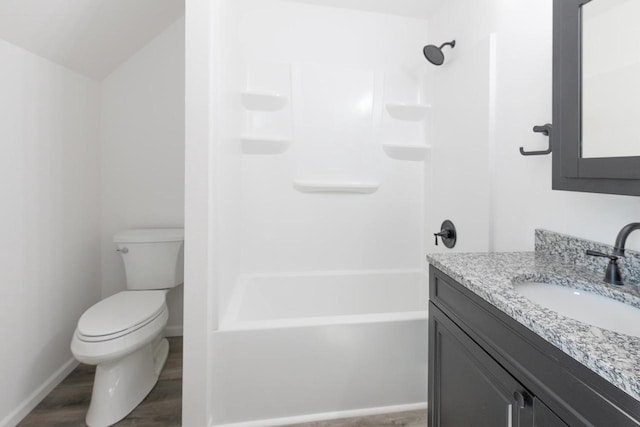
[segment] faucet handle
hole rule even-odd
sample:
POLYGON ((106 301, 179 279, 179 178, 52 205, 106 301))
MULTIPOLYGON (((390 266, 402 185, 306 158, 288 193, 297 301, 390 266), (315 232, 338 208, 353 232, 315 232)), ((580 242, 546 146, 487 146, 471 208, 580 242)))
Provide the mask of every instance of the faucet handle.
POLYGON ((619 267, 618 262, 619 257, 614 255, 610 255, 599 251, 587 250, 585 254, 592 256, 608 258, 610 260, 606 270, 605 275, 604 282, 614 285, 624 285, 622 278, 619 267))
POLYGON ((620 258, 619 257, 615 255, 610 255, 602 252, 590 250, 586 250, 586 254, 592 256, 608 258, 612 261, 616 261, 620 258))
POLYGON ((446 220, 442 223, 440 232, 437 233, 433 233, 435 237, 435 245, 438 246, 438 237, 442 238, 442 243, 448 248, 452 248, 456 245, 457 235, 456 229, 453 223, 449 220, 446 220))
POLYGON ((437 233, 433 233, 435 237, 435 246, 438 246, 438 237, 440 237, 444 239, 448 239, 451 238, 451 230, 443 230, 437 233))

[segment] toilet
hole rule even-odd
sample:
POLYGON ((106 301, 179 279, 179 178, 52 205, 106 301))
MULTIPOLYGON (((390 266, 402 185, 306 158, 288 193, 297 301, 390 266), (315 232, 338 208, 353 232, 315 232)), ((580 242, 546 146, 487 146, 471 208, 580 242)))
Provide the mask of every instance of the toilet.
POLYGON ((183 251, 184 229, 138 229, 118 232, 113 240, 123 260, 126 275, 127 289, 103 300, 89 308, 80 318, 71 343, 71 350, 75 358, 82 363, 96 365, 96 370, 90 406, 86 418, 87 425, 99 427, 113 425, 131 412, 147 395, 155 385, 168 355, 169 345, 163 333, 168 317, 166 295, 170 288, 183 284, 183 251))

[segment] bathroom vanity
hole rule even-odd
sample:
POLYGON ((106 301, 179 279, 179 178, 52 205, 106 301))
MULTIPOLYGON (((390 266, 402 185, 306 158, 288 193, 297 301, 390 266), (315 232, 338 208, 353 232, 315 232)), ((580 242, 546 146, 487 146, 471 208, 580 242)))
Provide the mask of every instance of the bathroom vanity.
MULTIPOLYGON (((430 254, 429 357, 429 423, 430 427, 461 426, 640 426, 640 338, 597 327, 565 316, 532 302, 516 291, 514 284, 529 281, 551 283, 597 294, 640 308, 640 299, 635 284, 617 288, 601 282, 605 266, 583 255, 585 248, 607 250, 603 245, 539 230, 536 234, 536 253, 430 254)), ((624 273, 632 282, 637 279, 631 271, 640 259, 634 252, 624 259, 624 273)))

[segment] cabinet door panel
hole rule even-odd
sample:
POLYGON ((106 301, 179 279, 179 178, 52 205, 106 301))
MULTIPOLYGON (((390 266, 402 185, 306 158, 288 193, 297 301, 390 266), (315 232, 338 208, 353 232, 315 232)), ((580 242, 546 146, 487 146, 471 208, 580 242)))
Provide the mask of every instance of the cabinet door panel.
POLYGON ((545 405, 538 399, 534 399, 533 405, 534 427, 567 427, 569 426, 565 423, 554 413, 545 405))
POLYGON ((514 398, 514 392, 526 392, 518 382, 436 307, 431 304, 429 310, 430 333, 429 388, 429 418, 431 427, 458 427, 462 426, 491 427, 527 427, 531 425, 532 414, 530 405, 520 409, 514 398))

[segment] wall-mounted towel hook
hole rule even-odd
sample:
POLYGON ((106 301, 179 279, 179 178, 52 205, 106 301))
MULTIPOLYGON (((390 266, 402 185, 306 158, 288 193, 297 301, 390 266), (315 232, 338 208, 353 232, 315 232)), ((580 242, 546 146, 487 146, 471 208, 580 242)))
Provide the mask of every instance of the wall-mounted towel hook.
POLYGON ((541 133, 544 135, 549 137, 549 144, 547 150, 533 151, 526 151, 520 146, 520 152, 523 156, 542 155, 550 154, 552 151, 551 136, 552 138, 552 124, 548 123, 544 125, 538 125, 533 127, 533 131, 537 133, 541 133))

